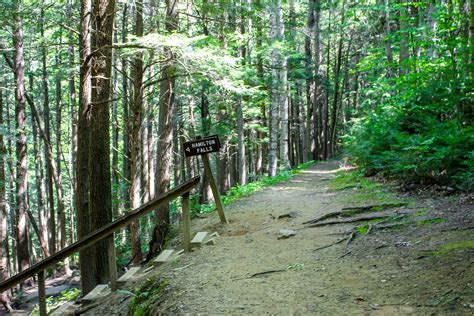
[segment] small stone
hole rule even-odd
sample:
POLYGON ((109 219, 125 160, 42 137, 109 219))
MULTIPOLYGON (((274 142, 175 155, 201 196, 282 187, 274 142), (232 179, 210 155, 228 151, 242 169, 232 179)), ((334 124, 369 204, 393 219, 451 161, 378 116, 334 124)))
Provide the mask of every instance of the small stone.
POLYGON ((284 239, 288 238, 292 236, 294 236, 298 233, 296 231, 287 229, 280 229, 278 235, 278 239, 284 239))

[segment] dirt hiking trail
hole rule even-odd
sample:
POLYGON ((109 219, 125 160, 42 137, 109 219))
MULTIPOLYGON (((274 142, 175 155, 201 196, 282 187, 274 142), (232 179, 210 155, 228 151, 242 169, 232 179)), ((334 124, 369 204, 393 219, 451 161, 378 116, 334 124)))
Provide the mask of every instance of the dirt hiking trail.
MULTIPOLYGON (((165 284, 159 299, 144 301, 141 307, 145 314, 178 314, 337 315, 471 315, 474 311, 473 205, 471 197, 450 196, 433 199, 429 198, 398 197, 375 185, 374 192, 358 192, 358 185, 331 189, 337 171, 341 171, 341 161, 330 161, 317 164, 292 178, 242 199, 225 209, 231 224, 221 225, 216 214, 193 220, 192 231, 217 231, 220 235, 216 245, 202 247, 161 268, 156 274, 165 284), (307 228, 302 223, 346 207, 370 205, 393 203, 389 208, 377 208, 369 213, 357 214, 352 217, 372 215, 389 216, 386 220, 366 221, 307 228), (281 229, 292 230, 295 235, 278 239, 281 229), (396 206, 401 201, 407 202, 406 206, 396 206)), ((118 309, 131 302, 132 298, 126 298, 126 294, 117 294, 114 298, 122 303, 110 302, 119 314, 127 312, 118 309)), ((104 304, 90 313, 107 313, 104 304)), ((128 286, 131 292, 140 287, 139 283, 128 286)))

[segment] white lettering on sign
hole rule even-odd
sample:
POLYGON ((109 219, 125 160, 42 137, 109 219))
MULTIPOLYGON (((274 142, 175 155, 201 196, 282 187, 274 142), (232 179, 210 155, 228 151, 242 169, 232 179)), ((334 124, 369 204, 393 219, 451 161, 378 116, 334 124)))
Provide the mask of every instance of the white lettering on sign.
POLYGON ((199 141, 201 142, 196 142, 191 144, 192 148, 207 147, 205 146, 215 145, 216 143, 215 139, 208 139, 210 140, 199 141))

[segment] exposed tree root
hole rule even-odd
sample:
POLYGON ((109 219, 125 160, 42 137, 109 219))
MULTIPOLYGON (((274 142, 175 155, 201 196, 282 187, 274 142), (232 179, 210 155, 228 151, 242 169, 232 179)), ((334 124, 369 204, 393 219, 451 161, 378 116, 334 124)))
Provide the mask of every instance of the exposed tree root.
POLYGON ((385 203, 387 204, 370 205, 358 207, 348 207, 344 208, 340 211, 329 213, 315 219, 308 221, 304 222, 305 225, 310 224, 316 223, 326 219, 340 217, 348 217, 357 214, 366 212, 370 212, 381 211, 390 208, 405 206, 408 204, 406 203, 385 203))
POLYGON ((342 210, 346 210, 363 211, 367 210, 376 211, 380 211, 385 209, 399 207, 406 206, 409 204, 404 202, 400 202, 398 203, 388 203, 371 205, 356 207, 348 207, 342 208, 342 210))
POLYGON ((373 215, 371 216, 364 216, 351 218, 338 220, 325 222, 319 223, 314 223, 306 226, 307 228, 312 227, 316 227, 328 225, 342 224, 347 223, 352 223, 361 221, 365 221, 377 219, 386 219, 392 216, 388 215, 373 215))

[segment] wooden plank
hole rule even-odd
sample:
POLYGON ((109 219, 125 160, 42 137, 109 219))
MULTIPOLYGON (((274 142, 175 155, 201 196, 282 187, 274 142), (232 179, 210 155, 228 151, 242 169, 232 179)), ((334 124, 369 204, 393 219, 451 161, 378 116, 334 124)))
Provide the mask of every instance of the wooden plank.
POLYGON ((201 156, 203 161, 204 166, 206 175, 209 181, 214 198, 216 206, 221 222, 222 223, 227 224, 228 222, 225 215, 219 191, 214 177, 211 169, 208 154, 205 154, 201 156))
POLYGON ((185 193, 182 197, 182 201, 183 223, 183 247, 185 252, 189 252, 191 249, 190 238, 191 234, 190 229, 190 220, 191 222, 190 216, 189 197, 189 193, 185 193))
POLYGON ((174 252, 174 250, 172 249, 165 249, 167 250, 163 250, 157 258, 153 260, 152 264, 156 267, 164 263, 169 260, 174 252))
POLYGON ((185 182, 160 196, 125 215, 95 231, 69 246, 64 248, 27 269, 22 271, 6 280, 0 283, 0 293, 5 291, 60 261, 110 235, 115 231, 124 227, 144 215, 153 211, 159 206, 167 203, 181 196, 185 193, 190 191, 199 184, 200 180, 199 175, 185 182))
POLYGON ((200 247, 203 243, 208 234, 207 232, 198 232, 195 236, 191 241, 191 246, 194 247, 200 247))
POLYGON ((138 271, 142 268, 140 267, 132 267, 123 275, 118 279, 118 285, 122 285, 131 280, 132 280, 137 277, 138 273, 138 271))
POLYGON ((38 288, 39 308, 40 316, 45 316, 47 315, 46 302, 45 280, 44 272, 45 271, 40 271, 38 274, 38 288))
POLYGON ((112 235, 108 237, 108 247, 109 267, 109 271, 110 285, 111 291, 113 291, 117 290, 118 286, 117 281, 117 271, 116 258, 116 254, 114 240, 114 233, 112 233, 112 235))
POLYGON ((84 297, 83 296, 82 301, 87 302, 89 302, 101 297, 105 296, 110 293, 110 290, 107 284, 99 284, 90 292, 84 297))
POLYGON ((203 243, 206 245, 216 245, 217 243, 216 244, 216 239, 214 238, 212 238, 207 240, 203 243))
POLYGON ((138 272, 141 270, 141 267, 131 267, 128 271, 117 280, 119 286, 123 285, 123 284, 136 278, 140 275, 142 275, 138 272))

